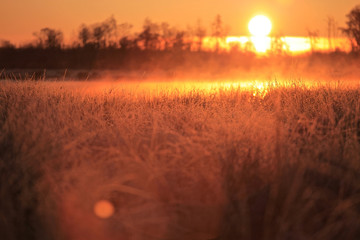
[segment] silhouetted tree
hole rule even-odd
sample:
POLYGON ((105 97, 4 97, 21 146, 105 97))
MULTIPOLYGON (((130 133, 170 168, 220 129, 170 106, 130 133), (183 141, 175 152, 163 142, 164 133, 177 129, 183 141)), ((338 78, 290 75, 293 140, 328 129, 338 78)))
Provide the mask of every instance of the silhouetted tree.
POLYGON ((138 39, 141 42, 143 42, 143 45, 145 50, 149 50, 151 45, 151 42, 153 37, 151 33, 151 31, 149 27, 147 27, 139 34, 138 39))
POLYGON ((0 40, 0 48, 14 49, 15 47, 15 45, 10 42, 11 41, 5 40, 0 40))
POLYGON ((199 51, 203 50, 202 49, 203 40, 206 35, 206 31, 205 27, 203 27, 200 19, 198 19, 196 26, 194 32, 195 30, 195 35, 197 38, 197 50, 199 51))
POLYGON ((164 44, 164 49, 167 50, 172 46, 173 39, 176 33, 176 32, 175 28, 171 28, 169 24, 165 22, 161 23, 161 37, 164 44))
POLYGON ((122 23, 117 26, 117 34, 120 39, 119 41, 119 45, 122 50, 131 49, 133 49, 137 46, 136 41, 135 41, 130 38, 131 30, 133 27, 134 26, 130 24, 125 22, 126 23, 122 23))
POLYGON ((180 51, 184 50, 185 44, 184 40, 185 32, 186 31, 180 31, 176 33, 176 36, 174 41, 173 48, 176 51, 180 51))
POLYGON ((115 47, 116 45, 117 32, 118 28, 116 18, 115 20, 114 16, 111 16, 111 17, 107 19, 102 23, 102 27, 104 32, 104 36, 105 46, 111 47, 115 47))
POLYGON ((214 22, 212 24, 212 35, 215 39, 216 42, 215 51, 218 52, 220 47, 220 43, 223 42, 224 39, 226 35, 222 20, 220 15, 218 14, 215 18, 214 22))
POLYGON ((116 20, 112 15, 111 17, 100 23, 92 25, 92 38, 95 45, 99 48, 111 47, 115 47, 117 43, 117 36, 118 26, 116 20))
POLYGON ((128 38, 129 37, 125 37, 121 38, 119 42, 120 46, 121 49, 125 50, 130 48, 131 42, 128 38))
POLYGON ((80 29, 78 34, 78 38, 82 44, 83 48, 84 47, 88 45, 90 40, 91 40, 92 35, 90 30, 87 26, 83 24, 83 25, 80 26, 80 29))
POLYGON ((93 36, 96 46, 100 48, 103 47, 105 47, 106 43, 105 38, 105 31, 101 25, 100 25, 93 28, 93 36))
POLYGON ((348 19, 346 23, 348 27, 340 29, 349 37, 351 43, 352 49, 354 52, 358 52, 360 49, 360 5, 359 5, 352 9, 350 13, 346 15, 348 19))
POLYGON ((334 40, 337 36, 338 29, 336 21, 333 16, 328 16, 326 20, 327 26, 328 40, 329 50, 333 50, 336 46, 335 45, 334 40))
POLYGON ((61 48, 61 45, 63 41, 63 34, 60 30, 56 30, 48 28, 43 28, 38 32, 34 33, 34 35, 37 39, 37 45, 38 47, 51 48, 61 48))
POLYGON ((159 38, 160 34, 158 33, 159 29, 159 26, 155 23, 148 19, 146 19, 143 26, 143 31, 139 34, 138 39, 139 42, 142 42, 143 46, 145 50, 154 50, 158 49, 160 41, 159 42, 159 38))
POLYGON ((124 37, 129 37, 131 33, 131 29, 133 28, 133 25, 126 22, 124 23, 122 23, 117 26, 117 34, 120 38, 120 39, 124 37))
POLYGON ((313 30, 315 31, 308 30, 308 36, 310 44, 311 50, 313 52, 317 51, 316 50, 317 45, 319 36, 319 31, 317 30, 313 30))
POLYGON ((271 38, 271 46, 270 50, 272 54, 279 55, 281 55, 289 51, 289 47, 284 38, 282 35, 276 35, 271 38))
POLYGON ((119 41, 120 49, 125 50, 134 49, 138 49, 137 40, 138 39, 129 39, 129 37, 125 36, 126 37, 122 37, 119 41))

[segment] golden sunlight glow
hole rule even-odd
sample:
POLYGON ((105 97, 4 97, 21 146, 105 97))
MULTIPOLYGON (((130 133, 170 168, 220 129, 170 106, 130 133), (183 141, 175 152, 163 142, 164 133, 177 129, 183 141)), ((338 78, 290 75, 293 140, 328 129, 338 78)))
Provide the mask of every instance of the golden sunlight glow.
MULTIPOLYGON (((80 93, 96 97, 99 93, 110 92, 117 92, 130 101, 147 100, 167 98, 170 99, 178 99, 183 96, 192 96, 194 93, 206 96, 217 96, 222 97, 224 92, 234 93, 245 92, 257 98, 261 99, 267 96, 273 89, 287 87, 301 86, 309 88, 317 88, 321 86, 331 86, 328 79, 310 78, 300 82, 293 82, 283 78, 278 78, 274 81, 268 80, 262 77, 258 78, 247 77, 243 78, 236 78, 222 79, 222 81, 216 81, 204 79, 190 79, 174 81, 157 81, 153 79, 149 79, 149 81, 119 81, 115 82, 111 81, 106 81, 92 82, 91 85, 83 86, 81 82, 68 82, 62 83, 66 88, 77 89, 80 93)), ((115 214, 115 206, 110 202, 106 200, 100 200, 94 206, 94 212, 97 217, 104 219, 109 218, 115 214)), ((358 81, 344 81, 341 86, 352 87, 358 87, 358 81)))
POLYGON ((265 16, 261 15, 257 15, 251 19, 248 25, 249 30, 252 36, 251 41, 256 51, 257 52, 261 53, 265 53, 270 47, 271 41, 269 37, 266 36, 271 32, 272 26, 271 21, 265 16))
POLYGON ((251 37, 251 41, 253 44, 256 51, 256 52, 261 53, 265 53, 270 49, 271 45, 271 38, 266 36, 253 36, 255 37, 251 37))
MULTIPOLYGON (((226 40, 226 44, 225 48, 230 51, 232 47, 236 46, 240 49, 246 49, 246 46, 252 45, 254 47, 252 50, 262 54, 267 52, 271 50, 271 42, 274 38, 267 36, 263 37, 259 37, 251 36, 253 37, 243 36, 239 37, 235 36, 229 36, 226 40)), ((286 47, 286 54, 296 55, 305 53, 311 51, 311 45, 310 41, 308 37, 297 37, 285 36, 280 38, 284 43, 286 47)), ((332 42, 332 49, 329 45, 328 37, 319 37, 315 49, 318 51, 325 52, 331 50, 339 49, 343 51, 347 52, 351 51, 351 47, 348 43, 348 38, 342 37, 334 38, 332 42)))
POLYGON ((271 32, 272 26, 272 24, 270 20, 265 16, 261 15, 257 15, 251 19, 248 25, 249 30, 252 35, 256 37, 263 37, 267 36, 271 32))

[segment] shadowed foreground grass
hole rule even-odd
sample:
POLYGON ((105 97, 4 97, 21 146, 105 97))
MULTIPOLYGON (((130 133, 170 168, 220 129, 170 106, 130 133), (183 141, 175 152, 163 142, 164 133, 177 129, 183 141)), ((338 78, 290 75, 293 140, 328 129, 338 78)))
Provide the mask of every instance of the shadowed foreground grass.
POLYGON ((46 82, 19 82, 1 81, 0 89, 0 239, 136 239, 222 239, 265 239, 293 240, 310 239, 360 239, 360 89, 336 87, 309 88, 299 83, 269 88, 266 95, 237 88, 203 90, 159 92, 154 95, 139 95, 120 87, 98 88, 96 83, 46 82), (94 204, 100 200, 109 200, 115 208, 115 214, 107 219, 99 219, 93 212, 94 204))

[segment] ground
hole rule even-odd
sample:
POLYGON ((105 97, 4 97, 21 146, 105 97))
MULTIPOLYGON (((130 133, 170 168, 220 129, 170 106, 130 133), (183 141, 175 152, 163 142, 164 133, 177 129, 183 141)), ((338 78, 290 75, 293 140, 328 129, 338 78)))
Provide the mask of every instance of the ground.
POLYGON ((2 81, 0 85, 0 190, 0 231, 5 239, 338 239, 360 239, 359 171, 360 162, 360 87, 337 83, 308 85, 306 80, 277 81, 252 85, 227 84, 204 85, 199 82, 188 87, 172 83, 99 81, 93 82, 43 81, 2 81), (100 218, 94 214, 94 205, 103 199, 114 205, 114 214, 108 218, 100 218))

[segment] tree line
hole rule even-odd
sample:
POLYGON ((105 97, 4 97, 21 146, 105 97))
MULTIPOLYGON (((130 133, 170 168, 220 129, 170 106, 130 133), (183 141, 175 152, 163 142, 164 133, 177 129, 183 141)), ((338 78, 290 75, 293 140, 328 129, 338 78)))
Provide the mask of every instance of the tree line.
MULTIPOLYGON (((160 23, 156 23, 147 18, 144 22, 141 33, 132 33, 133 25, 129 23, 117 23, 117 20, 112 16, 102 22, 90 25, 83 24, 78 28, 77 39, 73 42, 69 44, 64 44, 64 36, 63 31, 46 27, 32 35, 36 38, 33 42, 20 47, 21 48, 55 49, 68 48, 83 48, 106 49, 104 48, 121 49, 160 50, 183 50, 202 51, 203 41, 205 37, 209 35, 215 39, 218 45, 225 39, 227 32, 223 22, 221 16, 217 15, 211 25, 211 32, 204 26, 200 20, 192 27, 188 26, 186 30, 176 28, 165 22, 160 23)), ((0 48, 17 48, 11 42, 2 40, 0 43, 0 48)))
MULTIPOLYGON (((189 26, 186 30, 176 28, 165 22, 159 23, 146 19, 139 33, 133 33, 133 26, 129 23, 118 23, 113 16, 99 23, 89 25, 83 24, 78 28, 76 40, 71 43, 65 44, 63 31, 46 27, 34 33, 34 42, 16 48, 10 41, 0 41, 0 68, 87 68, 110 66, 117 67, 127 62, 138 62, 143 63, 159 57, 165 59, 170 58, 174 63, 179 62, 184 55, 195 54, 209 55, 226 54, 222 50, 225 44, 228 30, 220 15, 216 15, 208 29, 199 19, 194 26, 189 26), (212 48, 205 49, 203 40, 210 36, 212 48), (168 56, 173 56, 174 60, 168 56)), ((347 16, 346 28, 339 28, 348 38, 354 53, 360 53, 360 5, 353 8, 347 16)), ((286 44, 281 36, 273 36, 271 44, 271 54, 280 55, 286 53, 286 44)), ((230 52, 249 56, 254 49, 250 41, 243 46, 238 43, 233 43, 230 47, 230 52)), ((329 46, 331 46, 331 36, 336 32, 334 20, 329 17, 328 24, 329 46)), ((312 46, 315 45, 318 33, 309 31, 309 38, 312 46)))

